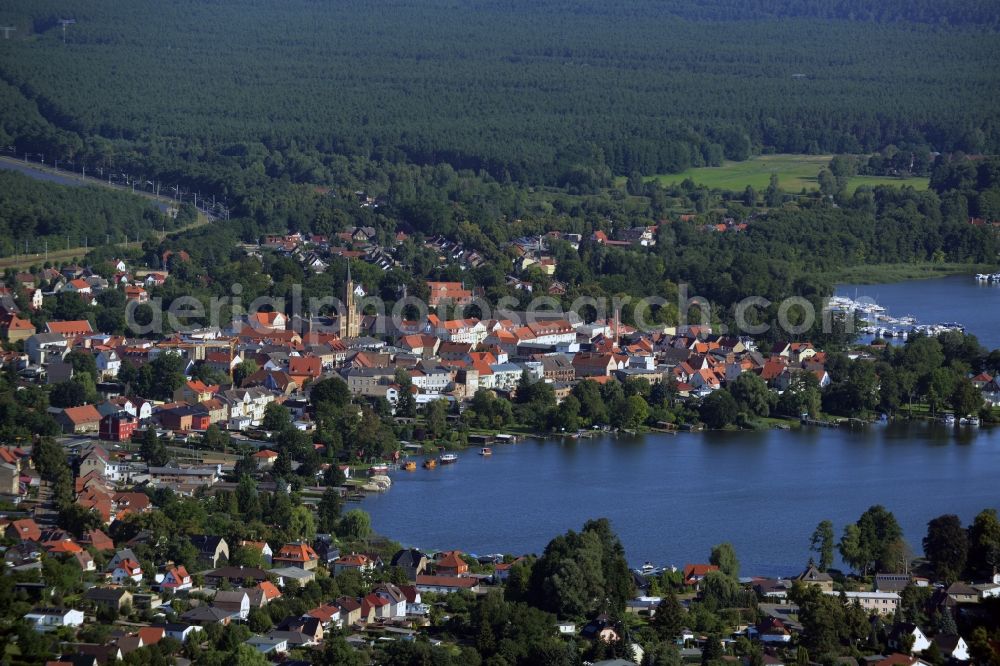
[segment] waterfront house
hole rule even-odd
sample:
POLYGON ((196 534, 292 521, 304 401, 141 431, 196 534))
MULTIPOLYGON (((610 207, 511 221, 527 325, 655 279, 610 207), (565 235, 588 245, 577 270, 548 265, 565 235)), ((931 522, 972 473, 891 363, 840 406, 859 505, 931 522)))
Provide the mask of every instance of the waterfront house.
POLYGON ((401 568, 405 574, 408 580, 415 580, 418 575, 422 574, 426 571, 428 563, 426 556, 418 550, 414 549, 404 549, 397 552, 390 561, 391 566, 401 568))
POLYGON ((434 563, 434 571, 437 576, 460 576, 467 575, 469 571, 469 566, 461 556, 461 551, 448 551, 438 555, 434 563))
POLYGON ((713 571, 719 571, 719 566, 708 564, 688 564, 684 567, 683 574, 683 581, 686 586, 691 586, 698 587, 707 574, 713 571))
POLYGON ((476 594, 479 590, 479 580, 473 577, 465 576, 419 575, 416 578, 416 583, 415 587, 422 593, 452 593, 467 590, 476 594))
POLYGON ((829 574, 820 571, 811 561, 805 571, 796 578, 796 580, 805 584, 818 586, 824 592, 833 592, 833 579, 829 574))

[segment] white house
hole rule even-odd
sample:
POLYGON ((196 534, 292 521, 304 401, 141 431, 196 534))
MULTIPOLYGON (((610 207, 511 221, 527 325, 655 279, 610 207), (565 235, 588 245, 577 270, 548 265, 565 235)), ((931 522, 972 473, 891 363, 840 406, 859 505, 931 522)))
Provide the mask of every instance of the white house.
POLYGON ((64 627, 78 627, 82 625, 84 620, 84 612, 79 610, 48 607, 36 607, 23 617, 32 627, 37 632, 49 632, 64 627))
POLYGON ((111 377, 117 377, 121 367, 121 360, 114 350, 103 350, 97 354, 95 361, 98 372, 102 378, 111 377))
POLYGON ((123 585, 130 581, 137 583, 142 582, 142 571, 138 562, 131 559, 124 559, 115 566, 110 575, 112 582, 119 585, 123 585))
POLYGON ((389 602, 387 609, 387 617, 392 618, 402 618, 406 616, 407 610, 407 599, 403 592, 396 586, 390 583, 383 583, 373 589, 373 593, 379 597, 389 602))
POLYGON ((957 635, 946 635, 940 634, 934 638, 934 642, 938 647, 942 655, 947 658, 962 662, 970 660, 969 647, 962 637, 957 635))
POLYGON ((182 643, 186 642, 193 633, 203 631, 203 627, 198 625, 173 623, 164 625, 165 635, 182 643))
POLYGON ((889 637, 887 643, 889 647, 898 651, 904 651, 906 647, 905 642, 907 636, 912 637, 913 641, 911 652, 916 653, 922 652, 930 647, 931 642, 917 625, 910 623, 903 623, 894 628, 889 637))

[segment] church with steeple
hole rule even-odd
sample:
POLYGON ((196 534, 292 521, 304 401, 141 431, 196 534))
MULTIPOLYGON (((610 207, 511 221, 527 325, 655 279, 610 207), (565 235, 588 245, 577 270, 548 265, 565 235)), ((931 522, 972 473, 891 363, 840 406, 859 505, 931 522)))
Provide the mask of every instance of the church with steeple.
POLYGON ((356 304, 354 286, 351 276, 350 266, 350 262, 348 259, 347 272, 347 277, 342 305, 343 309, 340 315, 340 338, 355 338, 360 337, 361 323, 361 315, 356 304))

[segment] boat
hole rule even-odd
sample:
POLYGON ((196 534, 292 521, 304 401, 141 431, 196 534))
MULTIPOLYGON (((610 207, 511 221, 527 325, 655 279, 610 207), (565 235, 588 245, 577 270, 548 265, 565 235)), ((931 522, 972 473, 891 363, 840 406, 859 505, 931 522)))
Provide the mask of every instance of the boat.
POLYGON ((979 426, 981 422, 978 416, 973 416, 968 419, 968 425, 975 427, 979 426))
POLYGON ((412 461, 407 461, 404 465, 404 467, 403 467, 405 471, 415 471, 417 467, 416 463, 412 461))
POLYGON ((373 476, 376 475, 385 475, 389 470, 388 465, 384 464, 377 464, 370 467, 369 471, 369 475, 373 476))
POLYGON ((962 425, 969 425, 970 423, 969 419, 966 417, 961 417, 959 420, 959 424, 962 425))
POLYGON ((434 459, 429 459, 424 461, 423 466, 426 469, 434 469, 437 465, 437 461, 434 459))
POLYGON ((492 449, 489 447, 483 447, 480 451, 480 455, 485 457, 486 456, 492 456, 492 449))
POLYGON ((946 414, 943 420, 946 425, 954 425, 956 421, 956 417, 952 414, 946 414))
POLYGON ((440 456, 439 460, 442 465, 452 464, 456 462, 458 458, 457 455, 448 453, 450 454, 444 454, 440 456))

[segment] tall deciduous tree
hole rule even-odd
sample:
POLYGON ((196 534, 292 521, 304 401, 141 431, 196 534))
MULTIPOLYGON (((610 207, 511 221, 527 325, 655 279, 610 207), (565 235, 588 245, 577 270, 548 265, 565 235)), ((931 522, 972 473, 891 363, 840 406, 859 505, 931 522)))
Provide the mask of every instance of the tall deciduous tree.
POLYGON ((810 550, 816 553, 819 556, 818 567, 821 571, 826 571, 833 565, 835 535, 832 522, 828 520, 823 520, 818 524, 811 537, 810 550))
POLYGON ((740 566, 733 545, 728 542, 724 542, 713 547, 710 556, 710 563, 719 567, 720 571, 734 579, 738 579, 740 566))
POLYGON ((967 562, 969 547, 968 533, 957 515, 949 514, 932 519, 928 524, 927 534, 922 541, 924 553, 932 567, 937 580, 949 583, 958 579, 964 571, 967 562))

